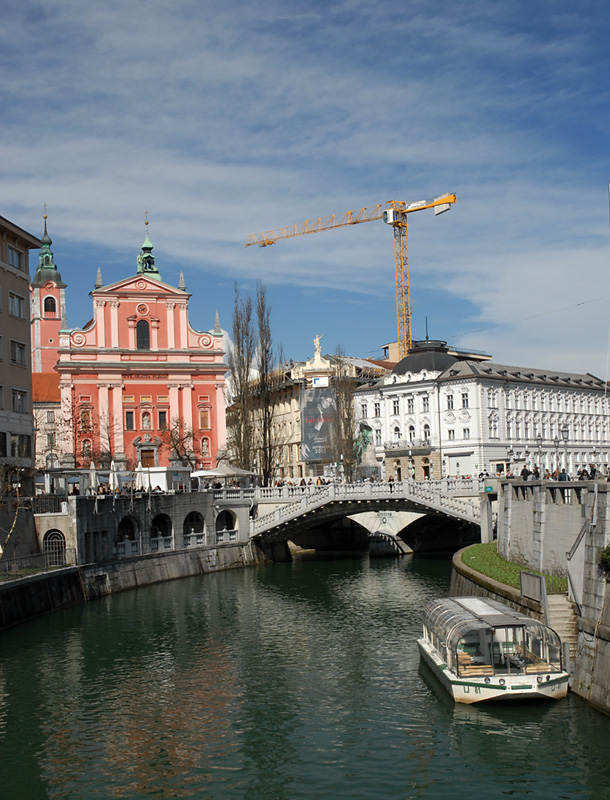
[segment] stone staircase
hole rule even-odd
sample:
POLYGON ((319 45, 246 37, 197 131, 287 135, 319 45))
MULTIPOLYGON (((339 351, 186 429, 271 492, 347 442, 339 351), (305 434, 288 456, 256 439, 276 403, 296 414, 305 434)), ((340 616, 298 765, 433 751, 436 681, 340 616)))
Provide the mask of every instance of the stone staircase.
POLYGON ((574 660, 576 656, 578 635, 577 616, 573 603, 569 600, 565 594, 549 594, 547 598, 549 613, 549 625, 559 636, 562 642, 569 644, 570 661, 573 669, 574 660))

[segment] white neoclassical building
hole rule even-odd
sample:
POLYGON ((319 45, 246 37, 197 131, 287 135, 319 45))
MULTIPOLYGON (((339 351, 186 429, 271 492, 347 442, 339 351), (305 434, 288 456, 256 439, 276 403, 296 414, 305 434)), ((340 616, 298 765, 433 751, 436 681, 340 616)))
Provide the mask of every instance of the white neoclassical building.
POLYGON ((365 462, 378 465, 380 474, 400 480, 412 475, 418 478, 519 472, 525 465, 551 471, 565 467, 570 476, 593 463, 604 472, 608 470, 610 451, 609 422, 610 403, 605 382, 595 376, 497 364, 487 355, 457 351, 441 341, 414 342, 408 355, 374 385, 361 387, 356 393, 357 420, 366 420, 372 431, 365 462))

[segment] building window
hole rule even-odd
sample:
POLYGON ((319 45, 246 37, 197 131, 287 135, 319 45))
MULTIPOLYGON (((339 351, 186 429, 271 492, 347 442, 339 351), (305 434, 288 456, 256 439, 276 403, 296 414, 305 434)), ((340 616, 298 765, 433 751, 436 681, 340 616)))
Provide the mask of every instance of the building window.
POLYGON ((199 417, 200 429, 210 429, 210 413, 209 409, 200 409, 199 413, 199 417))
POLYGON ((9 314, 13 316, 17 317, 21 319, 25 319, 26 314, 25 309, 25 298, 16 294, 9 292, 9 314))
POLYGON ((142 319, 137 322, 136 329, 136 346, 138 350, 146 350, 150 349, 150 331, 148 322, 142 319))
POLYGON ((8 260, 9 264, 19 270, 23 270, 23 253, 15 248, 9 245, 8 248, 8 260))
POLYGON ((47 433, 47 447, 54 447, 56 444, 56 434, 54 433, 47 433))
POLYGON ((43 306, 45 315, 55 315, 56 311, 56 299, 52 296, 47 296, 44 298, 44 302, 43 306))
POLYGON ((4 409, 4 388, 1 384, 0 387, 0 409, 4 409))
POLYGON ((447 410, 453 410, 454 405, 453 400, 453 395, 447 395, 447 410))
POLYGON ((11 434, 11 457, 16 458, 29 458, 31 455, 31 443, 29 435, 11 434))
POLYGON ((12 412, 23 413, 27 412, 27 393, 21 390, 13 389, 12 392, 12 412))
POLYGON ((414 413, 414 400, 412 397, 408 398, 407 399, 407 413, 412 414, 414 413))
POLYGON ((162 410, 158 412, 158 426, 159 430, 167 430, 167 411, 162 410))
POLYGON ((401 436, 400 431, 400 429, 397 425, 394 429, 393 434, 393 441, 396 443, 400 441, 401 436))
POLYGON ((423 433, 424 441, 428 443, 430 442, 430 426, 426 423, 423 428, 423 433))
POLYGON ((422 406, 424 414, 429 412, 429 396, 424 396, 422 399, 422 406))
POLYGON ((409 441, 412 443, 415 439, 415 429, 413 425, 410 425, 408 431, 409 441))
POLYGON ((375 417, 379 417, 381 413, 380 408, 380 402, 375 402, 374 405, 374 415, 375 417))
POLYGON ((380 429, 375 429, 374 434, 374 440, 375 446, 381 446, 382 442, 382 438, 381 431, 380 429))
POLYGON ((0 457, 7 457, 7 434, 4 432, 0 432, 0 457))
POLYGON ((448 440, 452 441, 455 440, 455 430, 451 429, 449 429, 447 433, 448 433, 448 440))
POLYGON ((469 406, 469 396, 467 392, 464 392, 461 394, 462 408, 468 408, 469 406))
POLYGON ((363 418, 367 418, 367 405, 366 403, 362 403, 361 406, 361 417, 363 418))
POLYGON ((54 423, 55 421, 55 414, 54 410, 47 410, 46 419, 47 419, 47 423, 54 423))
POLYGON ((26 366, 26 348, 25 344, 10 339, 10 360, 11 364, 22 366, 26 366))
POLYGON ((399 399, 394 399, 393 402, 393 414, 397 416, 400 412, 400 406, 399 399))
POLYGON ((125 411, 125 429, 129 431, 134 430, 134 411, 125 411))
POLYGON ((468 428, 464 428, 463 431, 463 438, 465 439, 469 439, 470 437, 470 429, 468 428))

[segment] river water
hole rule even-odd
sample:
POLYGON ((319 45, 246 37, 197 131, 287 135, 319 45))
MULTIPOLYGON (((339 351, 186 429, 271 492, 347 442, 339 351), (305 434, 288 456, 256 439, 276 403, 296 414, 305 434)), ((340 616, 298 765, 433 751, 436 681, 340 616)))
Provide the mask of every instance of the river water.
POLYGON ((24 624, 0 635, 0 796, 9 800, 45 798, 182 798, 259 800, 417 798, 606 798, 610 796, 610 720, 575 697, 546 704, 456 706, 420 666, 417 648, 422 606, 430 598, 448 593, 449 559, 406 557, 400 560, 366 559, 308 559, 181 580, 118 595, 24 624))

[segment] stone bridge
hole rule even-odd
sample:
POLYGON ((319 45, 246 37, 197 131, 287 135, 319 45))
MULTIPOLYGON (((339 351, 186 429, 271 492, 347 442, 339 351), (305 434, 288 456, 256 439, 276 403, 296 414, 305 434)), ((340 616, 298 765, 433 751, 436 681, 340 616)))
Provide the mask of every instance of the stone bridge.
MULTIPOLYGON (((275 544, 302 539, 306 533, 322 525, 327 528, 339 520, 369 511, 407 511, 425 515, 450 518, 470 526, 480 527, 481 517, 479 487, 478 482, 462 482, 455 486, 446 481, 420 481, 408 480, 403 482, 379 483, 332 484, 323 486, 285 487, 278 489, 256 489, 255 497, 258 514, 250 523, 250 535, 264 550, 274 550, 274 558, 278 555, 275 544), (265 503, 277 505, 270 513, 263 513, 265 503)), ((409 552, 410 548, 403 545, 398 537, 384 533, 376 535, 397 552, 409 552)))

